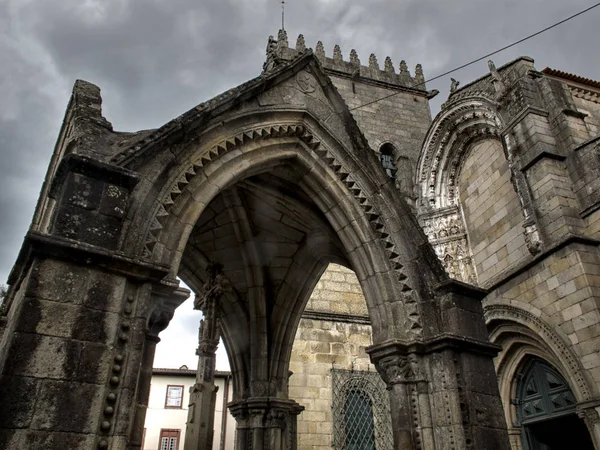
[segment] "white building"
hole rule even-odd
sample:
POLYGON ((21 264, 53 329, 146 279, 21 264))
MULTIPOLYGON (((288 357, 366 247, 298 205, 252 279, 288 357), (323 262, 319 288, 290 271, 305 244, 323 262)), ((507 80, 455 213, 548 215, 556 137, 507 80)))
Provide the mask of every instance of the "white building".
MULTIPOLYGON (((154 368, 144 431, 143 450, 183 450, 188 410, 189 391, 195 380, 195 370, 189 370, 186 365, 178 369, 168 369, 154 368)), ((218 388, 215 411, 213 450, 234 450, 235 421, 227 409, 227 402, 232 401, 232 390, 231 373, 217 371, 215 377, 215 383, 218 388)))

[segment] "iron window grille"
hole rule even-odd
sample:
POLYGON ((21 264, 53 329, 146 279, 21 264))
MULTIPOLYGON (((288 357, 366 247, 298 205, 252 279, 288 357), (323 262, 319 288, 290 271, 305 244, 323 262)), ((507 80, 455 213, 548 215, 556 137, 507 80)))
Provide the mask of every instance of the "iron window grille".
POLYGON ((376 372, 355 371, 338 369, 332 369, 333 449, 338 450, 387 450, 393 448, 393 440, 390 411, 389 396, 385 384, 376 372))

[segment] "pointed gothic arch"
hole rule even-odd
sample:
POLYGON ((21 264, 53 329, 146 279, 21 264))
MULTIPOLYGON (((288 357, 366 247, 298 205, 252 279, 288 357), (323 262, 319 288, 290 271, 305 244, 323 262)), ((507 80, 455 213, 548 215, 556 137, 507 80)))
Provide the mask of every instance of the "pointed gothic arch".
MULTIPOLYGON (((59 369, 43 366, 32 378, 50 392, 31 408, 52 412, 51 421, 58 430, 75 420, 66 412, 51 408, 57 397, 87 383, 72 441, 86 435, 81 448, 123 448, 140 444, 155 344, 187 293, 177 288, 176 275, 181 275, 199 294, 211 276, 204 269, 220 266, 231 290, 219 290, 222 330, 234 374, 235 401, 230 405, 240 431, 239 449, 261 446, 270 439, 292 445, 294 419, 302 408, 287 396, 287 370, 294 332, 310 291, 328 261, 338 261, 354 269, 361 284, 372 323, 374 345, 367 350, 390 390, 395 445, 421 445, 421 440, 436 441, 434 427, 445 428, 456 445, 494 441, 500 449, 507 442, 501 421, 493 417, 472 421, 480 380, 461 377, 461 367, 471 363, 489 368, 482 378, 493 379, 491 358, 498 349, 488 343, 480 303, 483 293, 471 287, 449 281, 406 202, 387 180, 382 179, 379 162, 340 96, 310 51, 288 63, 276 65, 267 73, 188 112, 157 130, 135 134, 115 133, 101 116, 99 92, 86 84, 77 85, 49 175, 50 189, 44 189, 34 227, 13 273, 9 324, 2 345, 3 374, 18 384, 31 375, 30 366, 52 345, 65 345, 64 360, 59 369), (77 315, 51 338, 35 328, 64 307, 58 304, 66 295, 77 315), (431 415, 430 405, 462 413, 436 417, 431 415), (285 232, 284 240, 269 241, 265 238, 296 226, 303 232, 285 232), (453 393, 441 398, 429 392, 453 391, 460 385, 461 399, 453 393), (87 373, 81 359, 99 364, 96 372, 87 373), (23 345, 30 349, 26 358, 18 359, 23 345), (48 308, 49 314, 35 315, 36 308, 48 308), (83 321, 95 326, 81 331, 83 321), (73 342, 73 334, 86 344, 73 342), (50 375, 39 382, 36 375, 50 375)), ((19 443, 27 426, 4 414, 0 428, 12 429, 8 439, 19 443)), ((0 384, 3 398, 23 392, 4 380, 0 384)), ((485 399, 489 411, 500 408, 493 388, 485 399)))

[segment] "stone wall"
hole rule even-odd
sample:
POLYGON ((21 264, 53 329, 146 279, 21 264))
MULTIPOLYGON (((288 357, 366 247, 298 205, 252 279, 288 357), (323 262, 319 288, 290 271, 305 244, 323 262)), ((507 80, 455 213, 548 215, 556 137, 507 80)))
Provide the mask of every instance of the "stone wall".
POLYGON ((290 370, 294 373, 290 379, 290 397, 305 407, 298 419, 298 450, 323 450, 332 448, 333 431, 332 408, 332 389, 331 368, 337 368, 375 371, 364 348, 372 344, 371 327, 368 323, 366 304, 354 272, 339 265, 331 264, 322 276, 315 288, 306 308, 304 316, 299 325, 292 351, 290 370))
MULTIPOLYGON (((531 268, 498 287, 485 298, 484 306, 497 305, 510 305, 521 310, 530 312, 561 337, 565 346, 575 354, 581 365, 589 374, 596 384, 600 383, 600 334, 599 330, 600 316, 596 303, 600 293, 600 260, 597 250, 592 247, 581 244, 572 244, 550 255, 531 268)), ((561 354, 561 347, 554 344, 554 349, 560 358, 566 361, 567 357, 561 354)), ((569 379, 574 384, 577 380, 569 379)))
POLYGON ((496 140, 486 140, 473 145, 460 172, 459 183, 459 193, 476 271, 479 283, 483 285, 491 278, 524 260, 529 256, 522 230, 523 216, 519 200, 510 179, 510 170, 500 142, 496 140))
POLYGON ((389 142, 396 148, 396 159, 402 156, 408 157, 413 165, 413 171, 417 163, 422 143, 431 122, 431 115, 428 101, 426 97, 410 92, 403 92, 384 87, 364 83, 356 82, 346 78, 331 76, 333 83, 348 105, 359 126, 373 149, 378 150, 383 143, 389 142), (352 108, 390 95, 396 94, 389 98, 353 111, 352 108))
POLYGON ((575 91, 572 90, 574 102, 578 110, 589 115, 584 120, 585 123, 591 136, 597 136, 600 131, 600 101, 597 96, 594 98, 586 98, 586 94, 580 95, 575 91))

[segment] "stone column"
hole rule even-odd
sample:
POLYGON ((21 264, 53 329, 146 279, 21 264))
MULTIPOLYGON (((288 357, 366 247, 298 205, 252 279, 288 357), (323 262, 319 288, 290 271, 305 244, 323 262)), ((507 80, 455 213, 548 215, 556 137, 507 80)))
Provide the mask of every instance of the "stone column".
POLYGON ((483 311, 480 300, 486 293, 459 282, 449 281, 436 288, 434 300, 439 309, 439 330, 435 333, 428 333, 420 340, 407 341, 391 340, 367 348, 370 357, 389 389, 394 434, 395 450, 509 450, 510 446, 492 358, 497 354, 499 347, 488 342, 483 317, 483 311))
POLYGON ((185 450, 211 450, 213 445, 214 425, 214 415, 215 411, 217 387, 214 382, 216 359, 216 350, 219 343, 220 332, 219 321, 219 308, 217 303, 220 298, 229 288, 229 284, 222 274, 222 266, 215 264, 210 264, 207 269, 208 282, 204 285, 202 294, 197 296, 194 307, 203 311, 204 317, 200 324, 199 331, 199 346, 196 352, 198 356, 198 364, 195 383, 190 389, 188 420, 186 425, 185 450))
POLYGON ((588 406, 584 408, 578 408, 577 414, 585 423, 587 427, 594 445, 595 449, 600 449, 600 406, 588 406))
POLYGON ((381 358, 378 362, 376 367, 382 378, 385 382, 390 392, 390 406, 392 418, 394 440, 397 450, 415 450, 415 435, 417 431, 412 429, 414 426, 412 416, 414 413, 411 403, 410 394, 410 385, 415 383, 415 374, 407 357, 396 354, 381 358))
POLYGON ((144 336, 143 346, 139 359, 139 374, 137 378, 135 397, 135 414, 126 448, 140 450, 142 445, 143 433, 152 377, 152 371, 156 347, 160 340, 158 336, 168 325, 174 314, 175 309, 189 297, 189 290, 181 288, 176 290, 162 286, 155 286, 152 290, 149 314, 145 326, 139 330, 144 336))
POLYGON ((229 408, 237 423, 237 431, 236 450, 244 450, 268 448, 270 450, 293 450, 297 448, 297 416, 304 408, 294 401, 265 397, 233 401, 229 404, 229 408))
MULTIPOLYGON (((187 296, 185 289, 173 296, 176 286, 169 287, 170 299, 155 296, 149 275, 144 280, 138 271, 136 279, 122 272, 139 266, 118 267, 119 261, 102 254, 110 270, 86 264, 88 258, 92 260, 99 256, 91 252, 82 254, 83 261, 68 262, 52 255, 34 256, 20 285, 14 285, 17 291, 10 309, 4 338, 0 347, 0 403, 4 406, 0 412, 0 448, 88 449, 139 449, 157 331, 168 324, 174 310, 187 296), (154 331, 154 340, 148 337, 149 329, 154 331)), ((57 253, 73 249, 41 237, 44 250, 56 248, 57 253)))

